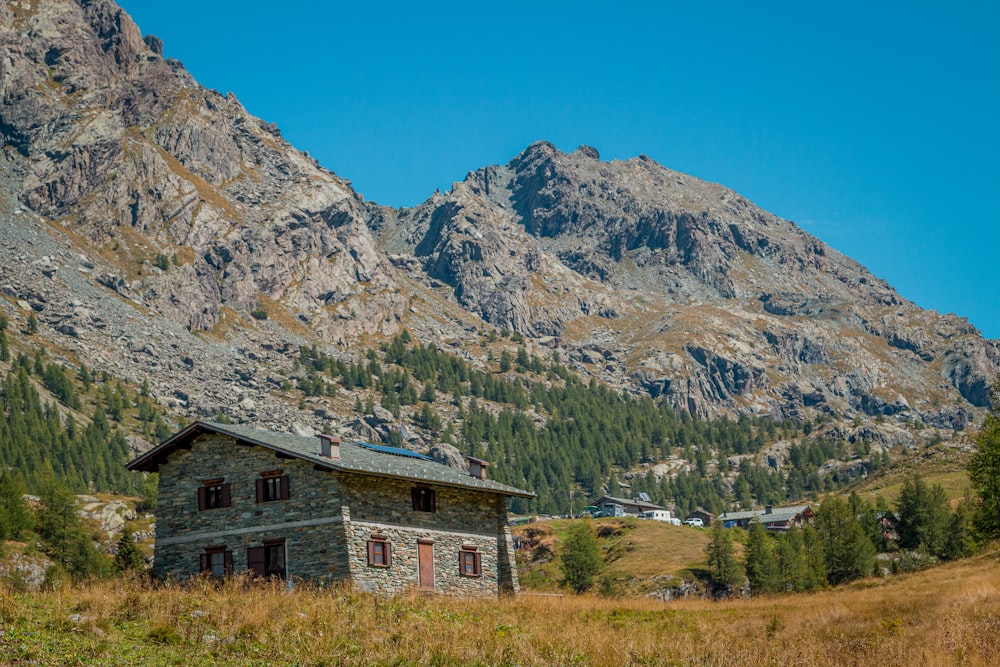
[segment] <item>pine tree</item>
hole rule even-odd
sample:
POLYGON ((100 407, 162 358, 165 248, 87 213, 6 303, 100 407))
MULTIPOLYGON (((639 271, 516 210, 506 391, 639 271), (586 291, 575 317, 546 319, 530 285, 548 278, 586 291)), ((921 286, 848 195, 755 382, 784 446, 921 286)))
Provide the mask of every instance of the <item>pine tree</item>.
POLYGON ((75 499, 69 487, 63 482, 55 478, 50 465, 42 471, 45 482, 41 492, 41 508, 37 511, 36 521, 38 533, 44 544, 47 555, 74 576, 83 576, 93 574, 102 574, 107 568, 107 559, 95 548, 88 530, 77 512, 75 499))
POLYGON ((741 567, 734 554, 730 529, 724 528, 721 521, 717 521, 713 525, 711 532, 711 539, 706 549, 706 553, 711 577, 717 587, 731 588, 740 584, 745 577, 741 567))
POLYGON ((745 476, 741 474, 737 476, 733 491, 734 497, 741 509, 747 510, 752 508, 751 488, 745 476))
MULTIPOLYGON (((970 458, 968 468, 970 482, 976 494, 973 522, 974 534, 978 541, 983 542, 1000 539, 1000 417, 994 408, 987 415, 976 440, 976 450, 970 458)), ((1000 383, 994 387, 994 399, 1000 389, 1000 383)))
POLYGON ((802 541, 805 560, 805 566, 803 570, 803 578, 801 582, 801 590, 811 590, 828 585, 828 579, 825 560, 825 549, 818 531, 814 527, 807 525, 802 530, 802 541))
POLYGON ((975 546, 971 529, 971 510, 967 501, 963 501, 956 507, 949 520, 941 557, 947 560, 953 560, 970 555, 974 552, 975 546))
POLYGON ((10 472, 0 472, 0 540, 11 539, 18 539, 22 533, 31 528, 32 520, 28 506, 23 496, 23 487, 19 482, 10 472))
POLYGON ((782 587, 783 583, 773 540, 759 520, 755 519, 750 523, 744 554, 744 565, 751 592, 757 594, 778 592, 782 587))
POLYGON ((565 585, 569 586, 575 593, 583 593, 592 587, 595 575, 600 570, 601 562, 599 544, 588 520, 580 520, 573 523, 562 546, 560 564, 565 585))
POLYGON ((847 501, 831 495, 823 501, 817 513, 816 520, 817 530, 823 545, 827 578, 830 583, 835 585, 850 580, 866 576, 874 569, 876 552, 874 546, 858 521, 847 501))
POLYGON ((153 512, 156 508, 158 497, 158 473, 152 472, 144 475, 142 486, 142 493, 141 510, 147 512, 153 512))
POLYGON ((430 403, 433 403, 436 399, 436 392, 434 383, 429 380, 423 384, 424 386, 420 395, 420 400, 430 403))
POLYGON ((945 507, 946 497, 944 490, 939 484, 929 487, 918 474, 904 481, 897 502, 897 517, 896 528, 899 536, 898 541, 901 548, 908 549, 922 548, 932 555, 939 556, 943 553, 946 534, 950 519, 948 511, 945 507))
POLYGON ((775 552, 778 574, 781 584, 780 590, 787 591, 799 591, 806 590, 805 583, 807 576, 805 570, 807 566, 803 541, 802 531, 794 526, 786 532, 778 536, 775 552))
POLYGON ((117 549, 114 560, 114 570, 119 573, 130 571, 139 571, 145 569, 146 562, 141 550, 135 541, 133 533, 129 527, 125 526, 122 534, 117 544, 117 549))

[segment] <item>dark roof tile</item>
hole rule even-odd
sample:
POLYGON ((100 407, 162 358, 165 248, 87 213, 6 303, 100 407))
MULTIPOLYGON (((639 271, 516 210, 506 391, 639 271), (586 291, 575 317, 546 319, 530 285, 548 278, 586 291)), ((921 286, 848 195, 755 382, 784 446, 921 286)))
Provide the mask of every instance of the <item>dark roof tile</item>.
POLYGON ((162 458, 187 441, 204 432, 216 432, 277 451, 331 469, 351 473, 368 474, 482 490, 507 496, 534 497, 533 493, 490 480, 481 480, 457 469, 446 466, 414 452, 365 443, 343 442, 340 446, 340 460, 321 456, 319 438, 258 429, 243 425, 234 425, 203 421, 198 421, 127 464, 130 470, 154 470, 162 458))

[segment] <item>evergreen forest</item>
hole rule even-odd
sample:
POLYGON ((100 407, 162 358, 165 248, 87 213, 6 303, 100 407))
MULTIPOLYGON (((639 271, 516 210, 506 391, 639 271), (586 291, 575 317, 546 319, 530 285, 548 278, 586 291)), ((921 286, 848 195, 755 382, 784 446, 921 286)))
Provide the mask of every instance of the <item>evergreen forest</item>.
MULTIPOLYGON (((604 493, 634 497, 645 492, 656 504, 675 505, 681 516, 700 506, 717 513, 736 504, 781 504, 840 488, 853 479, 838 472, 822 473, 821 466, 831 459, 865 454, 862 446, 851 452, 844 443, 805 437, 819 423, 796 424, 749 416, 702 421, 649 398, 621 394, 593 380, 586 382, 559 361, 557 352, 546 362, 519 345, 515 354, 503 350, 491 372, 475 369, 459 357, 430 344, 414 343, 406 331, 359 360, 346 363, 309 346, 301 347, 299 389, 307 396, 333 395, 339 387, 358 393, 357 411, 370 414, 376 401, 399 418, 411 413, 413 425, 430 431, 432 438, 456 445, 463 453, 492 461, 491 475, 499 481, 531 490, 539 496, 534 500, 514 499, 511 510, 516 513, 573 514, 604 493), (792 440, 786 473, 751 465, 745 458, 734 467, 730 457, 756 453, 778 439, 792 440), (651 465, 674 459, 682 470, 674 476, 655 474, 651 465), (445 409, 455 416, 446 422, 439 414, 445 409)), ((867 457, 867 471, 882 466, 883 457, 867 457)))

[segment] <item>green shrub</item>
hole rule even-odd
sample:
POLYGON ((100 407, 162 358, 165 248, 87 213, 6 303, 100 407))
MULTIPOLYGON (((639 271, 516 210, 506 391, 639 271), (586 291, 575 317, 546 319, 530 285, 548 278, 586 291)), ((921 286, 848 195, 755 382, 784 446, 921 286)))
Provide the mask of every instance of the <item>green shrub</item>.
POLYGON ((154 259, 154 265, 162 271, 167 271, 170 265, 170 260, 168 256, 163 253, 157 253, 154 259))
POLYGON ((164 645, 173 645, 181 643, 182 637, 174 627, 162 625, 154 628, 147 635, 148 639, 154 643, 164 645))

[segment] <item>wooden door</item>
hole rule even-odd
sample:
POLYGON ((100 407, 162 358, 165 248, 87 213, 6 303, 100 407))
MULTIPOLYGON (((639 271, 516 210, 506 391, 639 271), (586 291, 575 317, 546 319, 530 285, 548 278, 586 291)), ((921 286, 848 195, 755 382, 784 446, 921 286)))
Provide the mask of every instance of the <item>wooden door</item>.
POLYGON ((418 540, 418 568, 419 590, 431 591, 435 590, 434 575, 434 557, 433 542, 429 540, 418 540))

